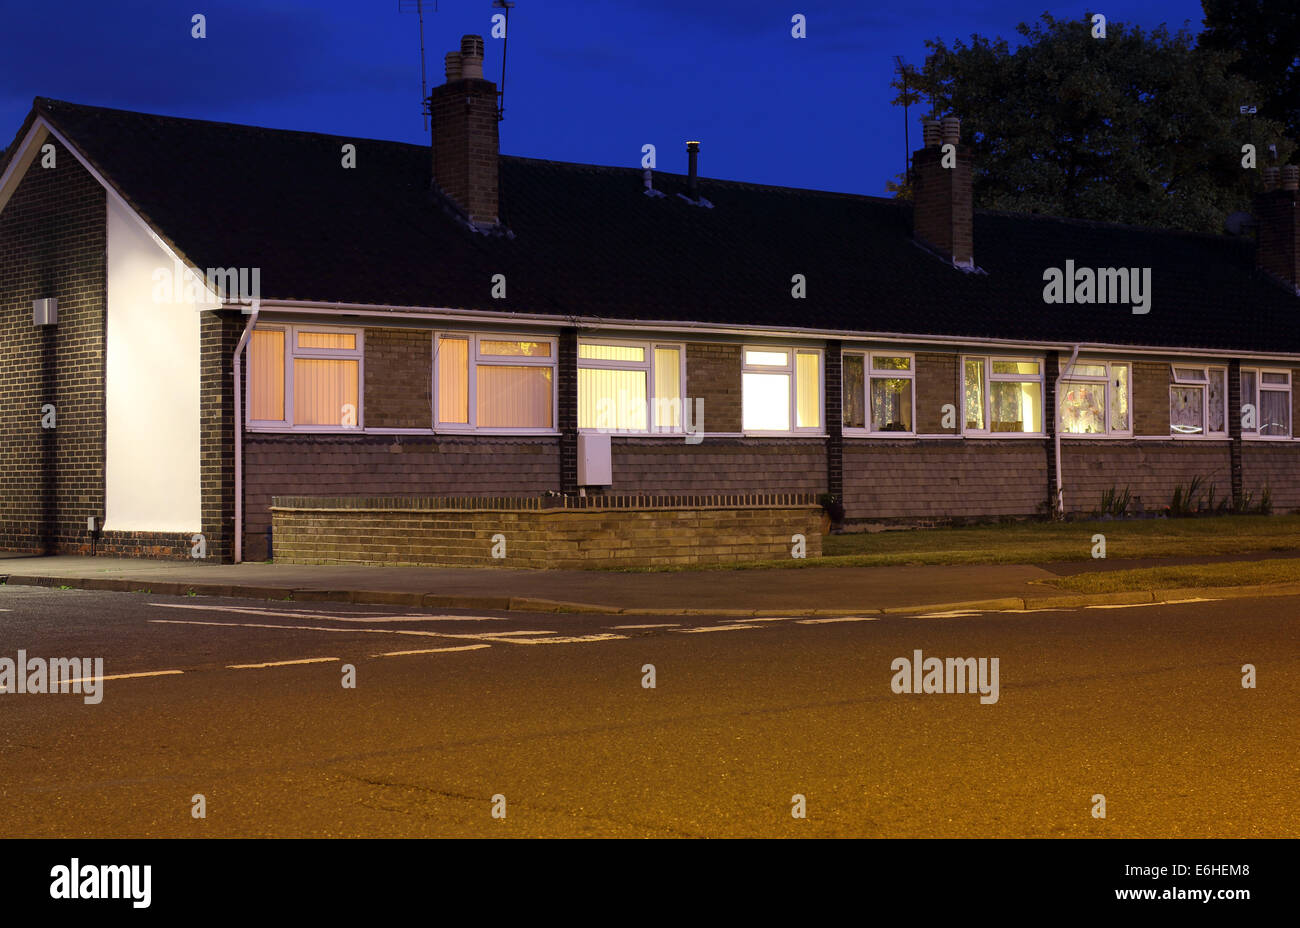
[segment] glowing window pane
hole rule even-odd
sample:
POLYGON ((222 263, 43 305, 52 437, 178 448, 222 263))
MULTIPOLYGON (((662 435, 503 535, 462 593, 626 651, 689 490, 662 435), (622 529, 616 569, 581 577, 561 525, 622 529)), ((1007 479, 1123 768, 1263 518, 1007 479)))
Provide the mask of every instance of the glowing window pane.
POLYGON ((743 373, 743 426, 746 431, 788 431, 790 424, 790 376, 786 374, 747 373, 743 373))
POLYGON ((588 429, 645 431, 647 419, 646 372, 637 370, 615 370, 578 368, 579 427, 588 429))
POLYGON ((796 400, 797 426, 801 428, 816 428, 821 426, 820 411, 820 387, 819 366, 820 356, 815 353, 796 353, 797 395, 796 400))
POLYGON ((464 338, 440 338, 438 352, 438 418, 440 422, 452 424, 468 424, 468 340, 464 338))
POLYGON ((586 359, 636 362, 645 362, 645 348, 637 346, 624 346, 581 343, 579 347, 579 358, 586 359))
POLYGON ((356 333, 321 332, 315 331, 298 331, 297 336, 297 344, 299 348, 333 349, 342 350, 356 350, 356 333))
POLYGON ((249 378, 249 417, 254 420, 284 421, 284 348, 285 336, 283 330, 257 330, 253 333, 250 345, 249 378))
POLYGON ((358 425, 358 362, 353 360, 306 359, 294 359, 294 421, 296 425, 358 425))
POLYGON ((484 356, 533 357, 551 357, 551 347, 550 342, 481 339, 479 345, 479 353, 484 356))

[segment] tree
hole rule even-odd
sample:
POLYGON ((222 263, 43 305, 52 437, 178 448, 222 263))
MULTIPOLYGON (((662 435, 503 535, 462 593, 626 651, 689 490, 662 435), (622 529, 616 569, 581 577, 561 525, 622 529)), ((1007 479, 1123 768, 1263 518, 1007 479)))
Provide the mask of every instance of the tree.
POLYGON ((1294 147, 1284 140, 1282 126, 1266 117, 1242 115, 1238 108, 1256 97, 1256 90, 1245 78, 1228 72, 1232 54, 1197 47, 1185 29, 1171 35, 1164 26, 1149 32, 1117 22, 1107 23, 1105 38, 1093 38, 1091 20, 1061 21, 1046 13, 1038 23, 1016 27, 1024 41, 1013 51, 1006 40, 972 36, 970 43, 930 40, 925 64, 894 80, 900 90, 904 79, 934 102, 935 115, 950 113, 963 118, 963 139, 975 153, 974 197, 977 207, 1218 233, 1228 212, 1247 207, 1258 184, 1258 171, 1242 169, 1243 145, 1253 143, 1261 153, 1273 141, 1286 158, 1294 147))
POLYGON ((1290 140, 1300 140, 1300 4, 1293 0, 1202 0, 1205 30, 1198 40, 1202 47, 1236 54, 1229 70, 1246 78, 1256 85, 1261 95, 1257 101, 1263 114, 1283 124, 1290 140))

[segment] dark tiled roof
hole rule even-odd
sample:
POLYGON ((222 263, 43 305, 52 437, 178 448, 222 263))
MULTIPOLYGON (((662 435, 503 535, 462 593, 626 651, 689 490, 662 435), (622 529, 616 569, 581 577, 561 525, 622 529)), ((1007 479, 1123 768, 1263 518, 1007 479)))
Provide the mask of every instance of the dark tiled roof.
POLYGON ((976 212, 974 257, 985 274, 963 274, 912 243, 909 206, 887 199, 701 179, 701 192, 714 209, 684 202, 685 177, 656 172, 655 183, 668 197, 645 197, 640 170, 501 157, 502 217, 514 237, 485 237, 460 225, 429 192, 430 156, 427 146, 258 128, 89 107, 37 98, 36 110, 47 117, 158 231, 198 267, 260 266, 264 298, 596 316, 614 320, 655 320, 1122 345, 1300 352, 1300 299, 1254 270, 1252 241, 1030 216, 976 212), (1135 315, 1128 306, 1045 305, 1042 270, 1069 260, 1082 267, 1152 267, 1153 295, 1150 314, 1135 315), (508 301, 490 299, 491 276, 507 274, 508 301), (341 169, 341 145, 357 144, 357 169, 341 169), (791 299, 791 276, 807 277, 807 300, 791 299))

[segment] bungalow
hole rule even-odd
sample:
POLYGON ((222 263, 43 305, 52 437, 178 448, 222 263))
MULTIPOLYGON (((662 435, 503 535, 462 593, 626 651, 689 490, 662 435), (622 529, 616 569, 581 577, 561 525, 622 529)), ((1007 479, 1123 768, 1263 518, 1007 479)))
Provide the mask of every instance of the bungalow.
POLYGON ((482 77, 481 43, 469 36, 431 97, 432 147, 140 114, 37 98, 0 168, 0 549, 261 560, 277 546, 272 517, 308 497, 359 500, 434 499, 582 500, 661 496, 733 506, 840 496, 849 522, 919 522, 1091 512, 1109 490, 1128 487, 1146 510, 1164 508, 1175 488, 1199 477, 1239 505, 1268 493, 1275 510, 1300 508, 1300 443, 1294 435, 1300 352, 1300 211, 1296 168, 1265 169, 1254 240, 972 210, 971 161, 955 118, 928 124, 915 161, 915 202, 699 178, 694 143, 687 176, 499 155, 495 85, 482 77), (1047 299, 1055 276, 1072 293, 1083 272, 1105 274, 1115 301, 1047 299))

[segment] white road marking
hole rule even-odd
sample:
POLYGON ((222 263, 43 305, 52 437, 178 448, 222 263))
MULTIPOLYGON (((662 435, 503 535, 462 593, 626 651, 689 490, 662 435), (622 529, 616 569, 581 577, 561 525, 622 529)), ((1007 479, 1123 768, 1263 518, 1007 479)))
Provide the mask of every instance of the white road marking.
POLYGON ((165 670, 161 671, 156 671, 132 673, 115 675, 108 675, 97 678, 93 677, 67 681, 69 684, 90 682, 96 680, 114 680, 140 678, 167 675, 178 675, 183 674, 183 671, 177 670, 165 670))
POLYGON ((228 669, 259 669, 273 667, 330 662, 337 662, 341 659, 333 657, 322 657, 318 658, 313 658, 253 664, 237 665, 227 665, 228 669))
POLYGON ((732 623, 767 622, 794 621, 796 617, 781 617, 755 618, 751 618, 741 619, 733 619, 723 620, 732 623))
POLYGON ((879 617, 830 617, 826 618, 821 618, 797 620, 797 624, 827 624, 836 623, 877 621, 879 617))
MULTIPOLYGON (((627 636, 611 635, 594 635, 573 637, 531 638, 502 637, 500 633, 472 634, 461 634, 420 630, 380 628, 346 628, 290 625, 276 625, 259 623, 217 622, 194 620, 177 620, 149 619, 149 623, 202 625, 224 627, 244 627, 299 631, 319 631, 341 633, 365 633, 402 635, 517 644, 577 643, 582 642, 623 639, 627 636)), ((525 634, 554 634, 551 632, 528 632, 525 634)))
POLYGON ((319 619, 352 622, 453 621, 506 621, 505 617, 408 614, 398 615, 355 613, 323 612, 312 610, 298 610, 290 611, 266 609, 253 607, 219 606, 196 604, 150 603, 150 605, 166 608, 200 610, 263 616, 319 619))
POLYGON ((1151 602, 1127 604, 1110 604, 1092 605, 1083 607, 1089 609, 1114 609, 1148 607, 1155 606, 1190 603, 1201 602, 1213 602, 1220 601, 1216 599, 1198 598, 1189 598, 1180 600, 1151 602))
POLYGON ((613 626, 612 628, 618 630, 630 630, 641 629, 662 628, 679 627, 681 623, 666 623, 662 624, 646 624, 613 626))
POLYGON ((489 648, 489 644, 476 644, 463 646, 444 648, 388 652, 372 655, 372 657, 385 657, 429 654, 468 651, 489 648))
POLYGON ((913 618, 932 618, 955 617, 967 617, 981 614, 981 610, 955 610, 954 611, 927 613, 914 615, 913 618))
POLYGON ((762 626, 752 625, 734 624, 736 625, 713 626, 689 628, 678 629, 678 633, 701 633, 710 632, 760 628, 762 626))

